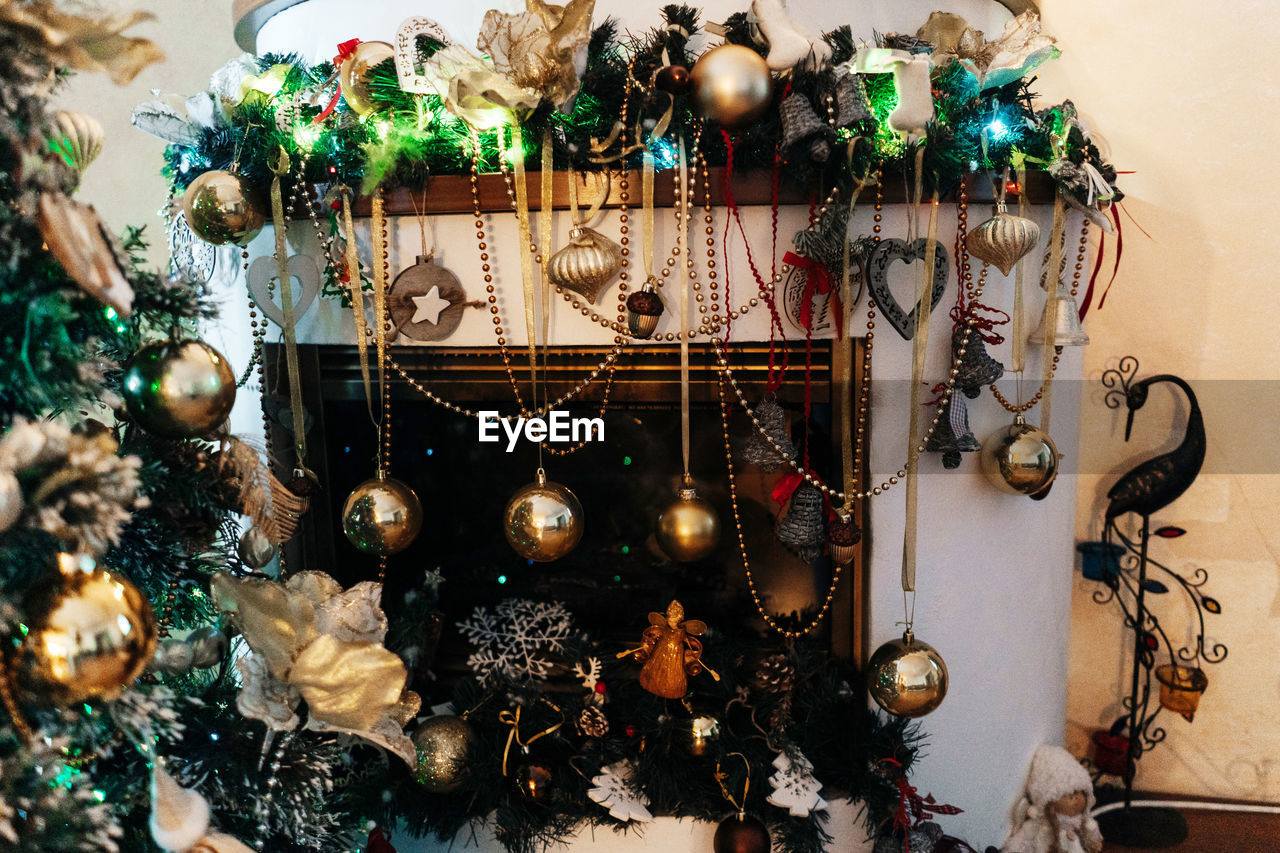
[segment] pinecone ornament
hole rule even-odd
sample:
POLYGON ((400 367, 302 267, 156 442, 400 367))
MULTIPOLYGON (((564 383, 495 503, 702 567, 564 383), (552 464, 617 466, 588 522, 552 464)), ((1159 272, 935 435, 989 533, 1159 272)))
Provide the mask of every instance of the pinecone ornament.
POLYGON ((755 673, 754 682, 756 688, 761 692, 773 694, 791 691, 794 685, 796 673, 796 669, 794 664, 786 654, 776 654, 765 657, 761 660, 755 673))
POLYGON ((787 514, 778 524, 775 531, 778 541, 790 549, 805 562, 812 562, 820 553, 825 537, 825 531, 822 494, 816 487, 807 483, 802 483, 792 496, 790 509, 787 514))
POLYGON ((609 730, 609 725, 607 717, 599 707, 593 705, 584 708, 575 723, 578 731, 582 736, 592 738, 601 738, 607 735, 609 730))
POLYGON ((773 473, 783 462, 778 452, 768 440, 761 434, 761 430, 769 436, 782 448, 788 459, 794 458, 796 451, 791 441, 787 414, 775 399, 767 399, 759 404, 755 411, 756 418, 760 425, 759 430, 753 423, 741 453, 742 458, 746 463, 756 465, 766 473, 773 473))

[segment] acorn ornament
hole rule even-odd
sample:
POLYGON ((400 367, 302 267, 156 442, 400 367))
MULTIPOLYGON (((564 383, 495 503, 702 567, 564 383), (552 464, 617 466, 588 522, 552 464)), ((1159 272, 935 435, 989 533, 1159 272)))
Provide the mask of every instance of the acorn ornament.
POLYGON ((711 555, 719 542, 720 523, 714 508, 698 496, 690 478, 686 477, 683 487, 679 490, 678 497, 659 514, 656 524, 656 537, 658 545, 667 556, 678 562, 695 562, 711 555))
POLYGON ((621 246, 593 229, 579 224, 571 229, 568 244, 552 256, 548 268, 548 277, 553 284, 579 294, 593 304, 597 301, 599 295, 618 275, 622 267, 621 246))
POLYGON ((866 675, 869 692, 878 705, 890 714, 905 717, 921 717, 936 709, 944 700, 948 687, 948 672, 944 660, 931 646, 916 639, 908 629, 901 638, 887 642, 878 648, 868 662, 866 675))
POLYGON ((842 510, 838 512, 836 520, 829 524, 827 533, 829 554, 833 563, 842 567, 846 567, 852 563, 857 551, 857 547, 861 540, 861 530, 853 520, 851 513, 847 510, 842 510))
POLYGON ((690 74, 691 93, 697 107, 703 116, 713 120, 726 130, 741 130, 764 114, 772 100, 772 79, 769 67, 764 58, 750 48, 734 44, 723 44, 704 53, 695 64, 690 74))
POLYGON ((656 329, 664 308, 660 295, 656 292, 655 278, 651 277, 641 287, 641 289, 629 295, 626 302, 628 329, 634 337, 646 339, 652 336, 656 329))
POLYGON ((1033 220, 1007 213, 1005 202, 997 202, 996 214, 966 234, 967 247, 971 255, 1000 269, 1003 275, 1008 275, 1016 263, 1032 251, 1040 239, 1040 228, 1033 220))
POLYGON ((265 203, 256 189, 240 175, 225 170, 210 170, 197 177, 188 187, 183 196, 182 204, 185 219, 191 230, 204 241, 216 246, 232 243, 243 246, 252 241, 265 225, 265 203))

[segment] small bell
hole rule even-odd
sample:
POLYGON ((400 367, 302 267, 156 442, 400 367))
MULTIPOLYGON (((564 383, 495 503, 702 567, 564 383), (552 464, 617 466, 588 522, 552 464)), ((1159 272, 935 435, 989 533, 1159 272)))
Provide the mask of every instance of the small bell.
POLYGON ((981 451, 981 445, 973 434, 968 423, 967 404, 963 396, 953 393, 943 408, 937 427, 929 437, 926 447, 927 452, 939 452, 943 454, 943 465, 948 471, 957 468, 961 462, 961 453, 981 451))
POLYGON ((829 158, 831 150, 830 142, 827 136, 828 127, 818 116, 807 97, 796 91, 785 98, 780 106, 780 114, 783 133, 781 146, 785 150, 798 143, 808 140, 808 153, 815 162, 824 162, 829 158))
POLYGON ((854 73, 849 73, 839 77, 836 84, 837 126, 844 127, 870 117, 871 112, 862 77, 854 73))
POLYGON ((952 333, 952 348, 953 360, 958 359, 958 373, 953 385, 971 399, 978 398, 982 387, 996 382, 1004 375, 1004 366, 988 353, 983 339, 977 329, 970 328, 966 343, 964 326, 958 326, 952 333), (963 342, 965 351, 963 355, 958 354, 963 342))
POLYGON ((824 538, 823 497, 818 488, 803 482, 793 493, 789 512, 776 526, 776 536, 779 542, 790 549, 805 562, 812 562, 820 554, 824 538))
POLYGON ((654 332, 664 309, 663 303, 654 285, 655 279, 651 276, 642 286, 640 290, 629 295, 626 302, 628 329, 633 336, 644 339, 649 338, 654 332))
MULTIPOLYGON (((1089 344, 1090 340, 1081 323, 1076 299, 1064 286, 1060 285, 1057 293, 1058 305, 1056 315, 1056 329, 1053 341, 1053 346, 1083 346, 1089 344)), ((1043 345, 1045 341, 1043 313, 1040 322, 1028 339, 1030 343, 1043 345)))
POLYGON ((783 460, 773 445, 765 437, 765 433, 784 450, 788 459, 794 458, 796 451, 791 441, 788 419, 786 413, 776 399, 770 398, 760 403, 755 410, 756 419, 759 423, 759 429, 753 423, 741 453, 742 458, 746 463, 757 465, 764 473, 772 473, 782 464, 783 460))

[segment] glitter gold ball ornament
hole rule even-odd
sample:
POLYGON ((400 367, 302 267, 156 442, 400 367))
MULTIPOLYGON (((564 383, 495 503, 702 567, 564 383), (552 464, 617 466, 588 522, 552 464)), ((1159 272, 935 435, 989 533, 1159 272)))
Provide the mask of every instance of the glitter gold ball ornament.
POLYGON ((690 718, 682 723, 679 732, 680 741, 683 747, 692 755, 696 757, 702 757, 712 750, 720 738, 721 730, 721 724, 718 718, 708 713, 690 718))
POLYGON ((578 293, 594 305, 598 296, 618 275, 622 266, 621 246, 593 229, 583 226, 577 226, 570 230, 569 243, 551 257, 547 274, 553 284, 578 293))
POLYGON ((717 514, 710 504, 698 497, 695 489, 688 486, 680 490, 679 496, 659 514, 656 524, 656 537, 659 546, 668 557, 679 562, 694 562, 712 555, 719 541, 720 524, 717 514))
POLYGON ((534 762, 529 762, 518 767, 515 773, 514 780, 517 788, 526 800, 539 803, 545 802, 550 797, 553 780, 552 772, 546 765, 534 762))
POLYGON ((717 828, 713 838, 713 853, 768 853, 771 849, 771 839, 767 827, 757 818, 747 815, 735 815, 721 822, 717 828))
POLYGON ((350 542, 363 552, 380 556, 387 556, 402 551, 410 545, 421 530, 423 519, 422 506, 415 492, 408 485, 389 477, 376 477, 365 481, 355 487, 346 500, 342 512, 343 531, 350 542))
POLYGON ((211 170, 197 177, 188 187, 183 197, 183 210, 188 226, 203 240, 214 245, 236 244, 245 245, 255 238, 265 224, 265 204, 254 187, 242 177, 229 171, 211 170))
POLYGON ((147 600, 131 582, 116 573, 97 567, 89 555, 58 554, 58 569, 31 585, 21 600, 21 631, 6 644, 6 664, 9 675, 25 696, 36 703, 65 707, 94 698, 113 699, 142 673, 155 652, 157 632, 154 616, 147 600))
POLYGON ((395 58, 395 50, 392 45, 379 41, 369 41, 358 44, 350 55, 343 61, 339 70, 339 80, 343 99, 352 111, 363 117, 368 115, 374 111, 368 75, 373 68, 384 61, 395 58))
POLYGON ((139 425, 149 432, 166 438, 181 439, 207 435, 226 420, 235 402, 236 380, 229 363, 216 349, 198 340, 163 340, 146 345, 135 353, 126 367, 122 384, 122 394, 130 414, 139 425))
POLYGON ((1055 478, 1059 467, 1059 454, 1054 443, 1047 433, 1026 423, 1019 414, 1010 426, 1002 428, 985 440, 981 456, 983 472, 998 489, 1011 494, 1032 495, 1046 493, 1055 478))
POLYGON ((1004 275, 1008 275, 1016 263, 1034 249, 1040 239, 1040 228, 1034 221, 1007 213, 1006 205, 1002 202, 997 205, 997 211, 994 216, 967 233, 966 239, 969 253, 978 259, 995 265, 1004 275))
POLYGON ((700 112, 706 117, 714 120, 727 130, 742 129, 760 117, 770 105, 772 96, 772 80, 767 62, 755 51, 741 45, 725 44, 707 51, 696 62, 690 74, 691 93, 700 112))
POLYGON ((928 644, 916 640, 911 632, 907 630, 902 637, 885 643, 876 650, 867 665, 867 684, 872 697, 881 708, 893 715, 907 717, 921 717, 935 710, 942 702, 948 689, 948 672, 942 657, 928 644))
POLYGON ((560 484, 547 480, 545 472, 539 468, 536 481, 519 489, 508 503, 504 512, 504 532, 509 543, 520 556, 538 562, 550 562, 565 556, 578 544, 583 534, 584 524, 582 506, 572 491, 560 484))
POLYGON ((451 715, 437 715, 428 718, 418 727, 412 736, 418 759, 415 779, 431 793, 449 793, 459 788, 469 773, 467 759, 475 739, 474 728, 462 717, 451 715))
POLYGON ((266 535, 257 527, 250 527, 242 533, 237 546, 237 553, 241 561, 249 568, 255 570, 261 570, 270 564, 277 554, 277 549, 266 535))

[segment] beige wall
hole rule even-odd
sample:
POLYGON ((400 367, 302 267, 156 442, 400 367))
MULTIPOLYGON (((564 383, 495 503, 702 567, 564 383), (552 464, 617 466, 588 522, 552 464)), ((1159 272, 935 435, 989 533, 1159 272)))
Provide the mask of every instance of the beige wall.
MULTIPOLYGON (((1090 317, 1086 377, 1096 378, 1112 359, 1130 353, 1141 359, 1143 374, 1175 372, 1199 387, 1210 445, 1204 473, 1188 493, 1158 519, 1187 528, 1188 536, 1155 544, 1160 559, 1179 569, 1202 567, 1210 573, 1208 592, 1222 603, 1224 615, 1209 618, 1209 635, 1231 647, 1225 663, 1208 669, 1210 684, 1193 725, 1169 713, 1161 715, 1169 737, 1140 763, 1138 785, 1149 789, 1258 800, 1280 800, 1280 732, 1276 712, 1280 683, 1274 652, 1280 637, 1277 556, 1280 551, 1280 455, 1276 449, 1280 359, 1279 312, 1271 288, 1280 253, 1268 234, 1269 209, 1280 195, 1280 176, 1273 154, 1280 131, 1274 80, 1261 55, 1243 45, 1242 34, 1270 32, 1280 23, 1280 7, 1261 1, 1215 6, 1189 0, 1043 0, 1046 25, 1059 38, 1065 53, 1036 86, 1045 97, 1075 99, 1108 138, 1118 168, 1137 172, 1125 177, 1126 207, 1151 236, 1149 240, 1126 220, 1124 266, 1104 311, 1090 317)), ((1119 716, 1118 699, 1127 687, 1128 658, 1115 605, 1099 606, 1089 596, 1098 586, 1077 576, 1073 605, 1067 744, 1080 755, 1090 730, 1119 716)), ((1081 434, 1082 470, 1123 472, 1140 460, 1167 449, 1182 433, 1185 411, 1163 390, 1139 413, 1130 445, 1123 445, 1123 421, 1102 407, 1096 394, 1085 394, 1081 434)), ((1112 474, 1080 477, 1077 526, 1080 539, 1097 538, 1112 474)), ((1175 642, 1187 639, 1188 609, 1171 594, 1161 604, 1162 619, 1175 642)))
MULTIPOLYGON (((1280 682, 1272 651, 1280 640, 1276 553, 1280 553, 1280 466, 1274 436, 1280 404, 1264 383, 1280 377, 1279 309, 1265 289, 1280 262, 1280 252, 1265 236, 1267 209, 1280 195, 1280 176, 1270 155, 1280 134, 1280 120, 1259 37, 1280 25, 1280 11, 1267 2, 1235 2, 1229 15, 1191 0, 1042 0, 1047 26, 1064 47, 1064 57, 1044 71, 1036 87, 1045 100, 1072 97, 1109 140, 1116 164, 1137 174, 1125 177, 1126 206, 1153 238, 1128 227, 1123 271, 1104 311, 1092 316, 1085 374, 1094 377, 1116 355, 1135 354, 1146 372, 1175 372, 1193 381, 1254 380, 1215 384, 1204 401, 1210 446, 1207 472, 1190 492, 1165 513, 1165 520, 1188 528, 1188 537, 1158 545, 1175 566, 1203 566, 1211 573, 1210 590, 1223 604, 1225 614, 1211 621, 1211 635, 1232 647, 1226 663, 1210 670, 1210 687, 1193 726, 1174 716, 1166 721, 1170 739, 1142 762, 1139 784, 1158 790, 1275 800, 1280 796, 1280 779, 1271 772, 1273 756, 1280 756, 1280 727, 1274 723, 1280 682)), ((73 79, 61 105, 94 113, 107 128, 106 150, 86 176, 82 196, 97 205, 113 227, 147 222, 161 244, 163 227, 155 212, 165 201, 165 185, 158 173, 162 144, 129 127, 128 112, 154 88, 166 93, 200 91, 212 70, 238 51, 231 38, 230 0, 144 0, 130 5, 155 11, 162 20, 138 29, 162 44, 170 58, 124 90, 91 75, 73 79)), ((1089 601, 1094 585, 1077 578, 1073 617, 1068 743, 1082 753, 1088 730, 1115 717, 1125 669, 1118 611, 1089 601)), ((1115 419, 1087 394, 1082 418, 1079 538, 1095 538, 1105 492, 1116 475, 1087 473, 1125 469, 1181 428, 1180 414, 1159 394, 1140 414, 1133 442, 1123 446, 1115 419)), ((1069 571, 1070 554, 1056 554, 1030 571, 1069 571)), ((1174 606, 1164 619, 1178 638, 1186 613, 1174 606)), ((151 257, 163 263, 163 247, 157 244, 151 257)))

